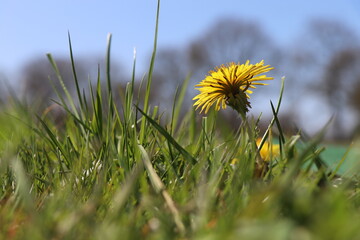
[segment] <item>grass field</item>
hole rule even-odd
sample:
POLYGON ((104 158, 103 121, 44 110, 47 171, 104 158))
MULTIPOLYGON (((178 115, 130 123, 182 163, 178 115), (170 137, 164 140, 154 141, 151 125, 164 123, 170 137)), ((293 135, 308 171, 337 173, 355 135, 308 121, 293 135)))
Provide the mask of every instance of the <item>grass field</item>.
MULTIPOLYGON (((89 93, 79 89, 76 74, 76 65, 70 44, 70 50, 77 95, 71 96, 64 85, 62 89, 57 89, 59 98, 56 104, 64 110, 61 120, 55 119, 51 110, 39 114, 28 105, 12 97, 0 114, 0 239, 224 239, 292 239, 296 240, 319 239, 360 239, 360 209, 357 141, 351 146, 323 146, 323 131, 311 139, 305 139, 300 135, 288 136, 283 134, 277 114, 281 109, 282 87, 279 94, 279 100, 272 106, 273 118, 265 132, 259 132, 257 119, 238 117, 238 129, 229 129, 218 121, 219 112, 212 109, 203 117, 190 106, 185 116, 180 115, 186 89, 191 88, 186 80, 174 94, 173 108, 167 119, 157 106, 150 106, 149 99, 152 86, 152 72, 156 59, 156 26, 153 55, 149 64, 149 70, 143 82, 145 96, 134 96, 135 75, 122 92, 121 99, 115 99, 111 81, 110 64, 111 35, 108 42, 106 79, 98 79, 96 84, 89 83, 89 93), (277 152, 269 150, 274 139, 279 143, 277 152)), ((61 83, 62 79, 52 56, 48 56, 61 83)))

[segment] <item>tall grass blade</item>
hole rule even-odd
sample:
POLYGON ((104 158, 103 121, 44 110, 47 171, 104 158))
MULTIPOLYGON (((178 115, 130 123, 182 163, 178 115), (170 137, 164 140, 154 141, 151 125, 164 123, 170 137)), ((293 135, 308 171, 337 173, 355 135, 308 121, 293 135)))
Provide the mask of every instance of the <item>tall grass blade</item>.
MULTIPOLYGON (((158 0, 156 17, 155 30, 153 48, 150 64, 149 69, 147 81, 145 96, 144 103, 144 112, 148 114, 150 91, 152 80, 152 75, 154 67, 156 54, 157 48, 158 28, 159 22, 160 4, 160 0, 158 0)), ((146 122, 145 121, 145 117, 143 116, 142 118, 140 132, 140 144, 142 144, 144 140, 145 134, 145 126, 146 122)))
POLYGON ((71 41, 70 32, 68 32, 68 40, 70 53, 70 57, 72 69, 73 75, 74 80, 77 94, 80 106, 82 107, 80 108, 84 110, 84 105, 80 90, 79 84, 76 71, 74 58, 73 55, 72 46, 71 41))
POLYGON ((112 34, 108 34, 107 43, 106 63, 106 77, 108 94, 109 102, 109 117, 114 115, 113 114, 114 109, 113 102, 113 98, 111 80, 111 59, 111 55, 110 57, 111 51, 111 46, 112 34))
POLYGON ((280 92, 277 106, 275 110, 274 112, 273 110, 274 115, 269 125, 262 138, 258 147, 258 152, 261 150, 269 134, 270 130, 275 122, 277 118, 277 115, 279 111, 282 100, 284 89, 284 87, 285 77, 282 77, 281 82, 280 92))
POLYGON ((277 113, 271 100, 270 102, 271 108, 272 110, 276 125, 279 131, 279 134, 281 143, 285 143, 285 138, 281 127, 280 122, 278 118, 277 113))
POLYGON ((26 207, 27 211, 33 212, 34 198, 32 193, 31 192, 30 182, 27 176, 23 165, 19 159, 13 159, 12 164, 12 169, 16 177, 17 183, 16 193, 18 194, 21 199, 24 206, 26 207))
MULTIPOLYGON (((77 116, 79 119, 79 115, 72 97, 71 96, 64 82, 60 72, 55 61, 54 60, 51 54, 47 54, 48 59, 50 62, 60 83, 70 105, 76 117, 77 116)), ((61 97, 61 101, 62 101, 64 106, 66 105, 64 100, 61 97)), ((58 94, 59 98, 61 94, 58 94)), ((57 91, 56 88, 55 90, 57 91)))
POLYGON ((181 87, 180 92, 176 91, 175 97, 174 99, 174 103, 172 115, 171 124, 171 128, 170 132, 172 136, 178 124, 178 122, 180 118, 180 113, 183 101, 186 93, 190 78, 190 75, 188 75, 185 79, 181 87))

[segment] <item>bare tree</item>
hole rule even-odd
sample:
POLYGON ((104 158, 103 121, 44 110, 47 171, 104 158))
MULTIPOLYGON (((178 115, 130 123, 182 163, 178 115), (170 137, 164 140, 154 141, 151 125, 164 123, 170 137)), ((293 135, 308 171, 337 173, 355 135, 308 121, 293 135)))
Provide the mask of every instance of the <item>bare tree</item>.
MULTIPOLYGON (((355 125, 355 129, 352 129, 351 135, 358 134, 360 130, 360 67, 360 48, 355 49, 349 49, 345 50, 336 57, 331 63, 328 70, 328 77, 333 78, 330 85, 325 88, 328 98, 332 100, 333 104, 336 104, 339 113, 346 114, 347 111, 352 110, 356 113, 355 125), (335 103, 337 98, 338 98, 339 102, 335 103), (342 91, 338 90, 342 89, 342 91)), ((341 121, 341 118, 338 120, 341 121)))
POLYGON ((321 105, 325 108, 313 110, 312 116, 306 117, 309 119, 317 119, 314 115, 318 116, 324 114, 336 114, 331 130, 333 138, 344 138, 347 134, 344 127, 348 127, 347 121, 350 111, 348 104, 349 83, 354 81, 348 73, 354 74, 355 69, 351 63, 355 58, 349 55, 351 51, 359 48, 358 39, 351 29, 339 22, 331 20, 323 20, 318 19, 310 21, 308 26, 295 43, 286 52, 284 65, 286 68, 285 74, 288 80, 287 90, 291 93, 291 97, 288 101, 291 105, 309 109, 312 106, 302 106, 298 103, 304 102, 304 99, 313 99, 313 101, 318 101, 322 98, 321 105))
MULTIPOLYGON (((61 86, 51 65, 49 61, 44 57, 32 59, 24 66, 22 70, 23 94, 27 100, 33 104, 41 105, 43 106, 49 104, 51 98, 55 98, 56 94, 53 88, 53 86, 61 91, 61 86)), ((73 89, 74 83, 71 68, 71 64, 69 60, 62 58, 57 58, 56 62, 65 84, 69 89, 73 89)), ((76 67, 82 76, 85 70, 80 64, 76 67)))
MULTIPOLYGON (((301 126, 302 122, 294 120, 300 116, 294 114, 301 112, 308 107, 301 104, 306 99, 324 99, 316 106, 325 106, 329 111, 338 115, 333 127, 334 137, 344 137, 345 132, 340 125, 345 124, 349 110, 350 101, 349 97, 358 76, 356 72, 357 56, 353 56, 355 49, 359 49, 358 38, 352 31, 339 22, 326 20, 312 20, 299 39, 290 48, 278 48, 256 23, 241 21, 233 19, 225 19, 218 22, 183 49, 160 49, 154 71, 154 81, 156 85, 157 95, 162 95, 165 103, 171 101, 176 87, 185 78, 186 74, 191 73, 191 84, 195 84, 204 78, 208 72, 216 66, 230 62, 243 62, 249 59, 252 63, 265 59, 266 63, 270 64, 276 68, 270 73, 277 79, 281 78, 280 73, 287 78, 284 106, 282 108, 287 119, 292 119, 301 126)), ((278 85, 275 80, 269 88, 257 90, 263 92, 267 102, 270 96, 278 95, 278 85)), ((188 103, 191 104, 191 98, 197 93, 189 87, 188 103)), ((323 114, 320 110, 315 114, 323 114)), ((353 109, 357 104, 353 103, 353 109)), ((305 117, 301 115, 301 119, 305 117)))
MULTIPOLYGON (((249 59, 252 62, 257 62, 263 59, 268 63, 277 68, 281 57, 280 51, 267 36, 256 23, 243 21, 234 19, 225 19, 219 21, 202 34, 196 39, 188 44, 184 49, 160 49, 157 56, 154 73, 154 80, 158 93, 162 95, 166 93, 163 98, 171 101, 176 87, 186 78, 187 74, 191 74, 191 79, 190 83, 192 86, 203 79, 210 70, 217 66, 231 62, 244 62, 249 59)), ((193 88, 189 88, 188 96, 186 99, 188 104, 191 105, 191 99, 196 93, 193 88)))
POLYGON ((328 61, 333 55, 342 51, 346 48, 359 46, 358 39, 354 32, 341 22, 333 20, 327 20, 315 19, 309 23, 307 31, 304 35, 304 39, 302 40, 304 44, 303 46, 313 52, 314 50, 316 59, 319 64, 327 64, 328 61))
POLYGON ((152 88, 151 97, 153 102, 158 105, 165 107, 170 107, 176 91, 177 86, 180 86, 187 76, 189 72, 188 65, 186 61, 186 56, 181 49, 168 48, 166 49, 160 49, 157 55, 155 66, 155 70, 153 74, 154 82, 155 86, 152 88))
MULTIPOLYGON (((57 99, 56 93, 54 89, 58 89, 59 93, 63 93, 62 87, 57 77, 53 68, 48 60, 44 57, 31 59, 23 68, 22 71, 22 77, 21 81, 23 87, 22 91, 25 99, 33 105, 37 105, 42 109, 51 103, 51 99, 57 99)), ((85 88, 87 94, 88 81, 96 82, 99 72, 101 81, 105 81, 105 67, 104 60, 97 58, 92 59, 88 58, 82 58, 78 59, 75 59, 75 66, 77 78, 81 90, 85 88)), ((55 58, 55 60, 63 81, 70 94, 75 95, 75 84, 71 61, 68 57, 65 58, 61 57, 59 58, 55 58)), ((115 63, 111 68, 114 81, 120 81, 122 72, 120 70, 119 65, 115 63)))
POLYGON ((279 52, 274 45, 272 41, 262 30, 259 25, 253 22, 249 22, 233 19, 225 19, 218 22, 190 45, 189 50, 190 64, 196 68, 200 65, 208 67, 212 67, 218 65, 228 62, 243 62, 247 60, 258 61, 265 59, 269 61, 273 61, 279 57, 279 52))
POLYGON ((353 89, 350 94, 350 105, 355 111, 357 115, 356 123, 355 127, 353 131, 353 135, 358 137, 360 133, 360 93, 359 95, 360 89, 360 76, 357 76, 357 80, 353 87, 353 89))
POLYGON ((337 139, 341 139, 348 136, 344 127, 348 125, 346 117, 351 109, 349 107, 349 103, 353 103, 353 107, 356 107, 355 103, 350 100, 350 94, 354 95, 353 89, 360 77, 360 68, 359 70, 360 59, 359 50, 351 49, 346 49, 334 55, 326 66, 324 76, 322 80, 322 90, 329 105, 336 114, 334 121, 334 134, 337 139))
POLYGON ((335 55, 347 48, 357 48, 359 45, 357 36, 345 25, 337 21, 320 19, 316 19, 309 22, 309 23, 298 39, 295 43, 283 52, 287 52, 285 64, 287 69, 286 74, 290 80, 296 81, 298 83, 293 83, 296 88, 294 89, 299 89, 300 85, 305 85, 310 87, 308 88, 319 88, 317 79, 321 79, 324 75, 325 68, 329 64, 329 60, 335 55))

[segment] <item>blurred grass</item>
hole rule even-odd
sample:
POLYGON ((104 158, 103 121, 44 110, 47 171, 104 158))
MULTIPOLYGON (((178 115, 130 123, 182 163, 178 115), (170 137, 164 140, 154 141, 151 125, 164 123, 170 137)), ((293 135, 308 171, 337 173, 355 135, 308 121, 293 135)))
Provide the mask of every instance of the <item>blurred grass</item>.
POLYGON ((324 145, 325 149, 321 154, 322 158, 323 158, 331 169, 336 169, 338 163, 342 160, 344 156, 346 157, 340 167, 338 172, 340 175, 344 175, 351 174, 352 170, 356 169, 358 168, 360 155, 359 146, 355 146, 354 144, 351 146, 345 146, 341 144, 326 144, 324 145))
MULTIPOLYGON (((0 239, 280 239, 360 239, 359 219, 360 215, 359 181, 357 171, 358 147, 359 141, 355 140, 347 155, 347 146, 322 146, 322 134, 305 141, 299 135, 285 136, 281 130, 281 121, 276 117, 279 111, 283 87, 276 107, 271 103, 273 118, 264 134, 260 133, 257 125, 258 121, 250 118, 242 123, 238 118, 239 128, 234 130, 223 124, 216 111, 212 111, 205 117, 198 116, 190 106, 185 116, 180 116, 185 90, 188 86, 188 78, 174 93, 174 102, 170 117, 166 119, 157 106, 150 106, 148 99, 152 86, 152 67, 155 63, 156 36, 154 40, 154 52, 150 61, 144 98, 134 95, 136 58, 134 57, 133 75, 120 99, 115 99, 110 77, 110 61, 111 35, 109 35, 107 50, 107 72, 105 80, 100 79, 100 71, 96 84, 89 83, 88 93, 77 88, 76 96, 71 96, 64 84, 57 91, 59 100, 55 103, 64 110, 60 123, 53 118, 51 109, 39 117, 29 106, 14 98, 0 113, 0 239), (258 155, 262 144, 280 138, 280 154, 267 162, 258 155), (263 139, 259 147, 255 145, 258 138, 263 139), (106 81, 106 88, 102 88, 102 81, 106 81), (279 135, 272 134, 275 127, 279 135)), ((76 65, 69 34, 70 52, 75 86, 79 86, 76 74, 76 65)), ((61 76, 50 53, 48 57, 61 83, 61 76)), ((157 13, 156 22, 156 33, 159 17, 157 13)))

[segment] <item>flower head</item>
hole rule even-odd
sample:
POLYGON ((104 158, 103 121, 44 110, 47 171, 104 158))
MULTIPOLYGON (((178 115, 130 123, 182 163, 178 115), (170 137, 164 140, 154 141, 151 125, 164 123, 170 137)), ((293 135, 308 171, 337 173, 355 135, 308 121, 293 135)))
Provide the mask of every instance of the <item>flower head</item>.
MULTIPOLYGON (((280 145, 278 144, 273 144, 266 141, 262 146, 261 150, 260 151, 260 155, 261 159, 265 162, 270 162, 270 160, 274 158, 278 158, 280 155, 280 145)), ((233 158, 229 164, 233 166, 239 162, 239 158, 233 158)), ((262 138, 258 138, 256 141, 257 148, 258 147, 259 147, 261 143, 262 138)))
POLYGON ((221 106, 224 110, 228 104, 231 107, 244 117, 245 117, 246 113, 251 106, 249 100, 249 95, 253 92, 250 90, 256 88, 256 85, 266 85, 265 83, 261 83, 258 81, 268 80, 272 80, 274 77, 268 77, 265 75, 258 75, 267 72, 274 68, 269 65, 265 65, 263 60, 255 65, 250 64, 248 59, 245 64, 236 64, 232 62, 226 65, 222 65, 215 68, 215 71, 210 71, 208 76, 198 84, 196 86, 200 93, 192 100, 197 100, 194 104, 198 110, 201 106, 201 112, 205 110, 206 114, 215 102, 215 108, 218 112, 221 106))
MULTIPOLYGON (((260 151, 260 155, 262 159, 266 162, 269 162, 271 157, 275 158, 279 156, 280 154, 280 148, 279 144, 269 144, 269 142, 265 142, 262 147, 260 151)), ((260 137, 256 142, 257 146, 259 146, 261 142, 261 141, 260 137)))

